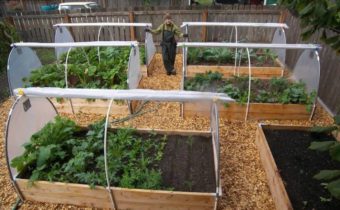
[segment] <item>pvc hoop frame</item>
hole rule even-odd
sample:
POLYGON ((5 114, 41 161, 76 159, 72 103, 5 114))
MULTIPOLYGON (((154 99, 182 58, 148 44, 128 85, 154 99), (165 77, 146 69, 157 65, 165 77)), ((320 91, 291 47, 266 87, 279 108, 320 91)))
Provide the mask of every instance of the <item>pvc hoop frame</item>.
MULTIPOLYGON (((229 42, 231 42, 231 40, 234 27, 235 29, 235 43, 238 43, 238 27, 252 27, 273 28, 279 28, 283 31, 284 35, 284 39, 286 42, 286 38, 284 29, 286 29, 290 28, 286 25, 288 24, 278 23, 258 23, 252 22, 254 23, 244 22, 183 22, 181 26, 181 28, 185 27, 186 31, 186 34, 188 34, 188 27, 191 26, 217 26, 232 27, 232 29, 229 42)), ((236 75, 236 70, 239 77, 239 72, 240 62, 239 60, 239 64, 237 67, 237 58, 238 60, 237 53, 238 49, 236 47, 235 50, 235 56, 234 71, 234 75, 236 75)), ((282 77, 284 73, 284 67, 282 70, 282 77)))
MULTIPOLYGON (((320 71, 320 60, 318 50, 322 48, 318 45, 310 44, 265 44, 243 43, 235 43, 237 44, 229 43, 205 43, 195 42, 187 43, 183 42, 178 44, 178 46, 183 47, 183 51, 189 46, 193 47, 197 47, 201 46, 206 47, 212 46, 213 47, 229 47, 238 48, 236 47, 246 48, 248 57, 249 69, 249 76, 248 95, 246 113, 245 117, 245 121, 247 121, 249 112, 250 101, 251 87, 251 79, 252 75, 251 68, 249 48, 254 48, 285 49, 303 49, 308 50, 306 49, 314 50, 315 55, 317 56, 318 64, 317 71, 319 79, 318 80, 318 84, 316 90, 316 96, 314 100, 312 111, 309 119, 312 120, 315 112, 316 107, 317 97, 319 87, 320 71)), ((182 90, 184 90, 184 84, 185 78, 187 74, 187 67, 186 60, 183 64, 182 81, 183 79, 182 86, 182 90)), ((181 116, 183 116, 184 108, 182 103, 181 108, 181 116)), ((183 53, 183 58, 185 54, 183 53)))
MULTIPOLYGON (((149 23, 137 23, 113 22, 115 23, 109 22, 96 22, 94 23, 61 23, 53 25, 53 27, 58 28, 63 27, 67 30, 69 30, 65 27, 88 27, 90 26, 95 27, 93 26, 99 27, 97 37, 98 42, 100 39, 101 31, 103 27, 110 27, 108 26, 117 27, 140 27, 151 28, 153 24, 149 23)), ((109 32, 111 40, 113 40, 113 37, 112 32, 110 29, 112 28, 109 28, 109 32)), ((148 65, 151 61, 148 60, 148 56, 146 54, 146 64, 148 65)), ((98 46, 98 58, 100 62, 100 55, 99 50, 100 46, 98 46)), ((147 44, 145 44, 145 51, 147 54, 147 44)), ((145 32, 145 38, 147 33, 149 32, 145 32)))
POLYGON ((109 122, 109 118, 113 101, 115 100, 113 99, 111 99, 109 105, 106 115, 106 118, 104 132, 104 159, 105 173, 107 185, 106 189, 108 190, 112 206, 114 210, 118 209, 117 208, 113 193, 112 192, 110 188, 109 171, 107 161, 108 163, 107 156, 107 131, 109 122))

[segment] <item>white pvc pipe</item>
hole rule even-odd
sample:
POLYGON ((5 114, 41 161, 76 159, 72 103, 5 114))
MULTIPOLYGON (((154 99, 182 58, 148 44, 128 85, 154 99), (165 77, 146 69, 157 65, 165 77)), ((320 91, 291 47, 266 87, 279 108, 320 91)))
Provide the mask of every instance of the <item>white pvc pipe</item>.
MULTIPOLYGON (((236 73, 237 59, 237 55, 238 49, 237 47, 235 50, 235 57, 234 72, 234 76, 236 73)), ((238 35, 237 26, 235 26, 235 43, 238 43, 238 37, 237 39, 238 35)), ((237 68, 238 76, 239 74, 239 68, 237 68)))
POLYGON ((122 22, 124 23, 118 22, 97 22, 95 23, 61 23, 53 25, 53 27, 78 27, 95 26, 99 27, 104 26, 125 26, 142 27, 152 27, 152 24, 150 23, 128 23, 122 22))
POLYGON ((284 28, 288 29, 289 27, 288 28, 287 24, 281 23, 268 23, 242 22, 183 22, 181 26, 181 27, 190 26, 229 26, 248 27, 254 27, 273 28, 284 28))
POLYGON ((83 98, 104 99, 127 100, 142 100, 146 101, 150 100, 157 101, 179 102, 192 101, 215 101, 217 100, 225 103, 234 101, 234 99, 230 98, 227 94, 221 93, 202 92, 192 91, 165 90, 136 89, 126 90, 100 89, 84 89, 70 88, 66 89, 62 88, 45 88, 34 87, 30 88, 18 88, 14 90, 14 94, 19 96, 21 95, 25 95, 33 97, 46 97, 69 98, 83 98))
POLYGON ((248 92, 247 106, 246 110, 245 121, 247 121, 249 110, 250 101, 251 89, 251 63, 249 50, 250 49, 246 48, 248 57, 248 61, 249 67, 248 65, 249 71, 249 77, 248 92))
MULTIPOLYGON (((68 88, 68 61, 69 55, 72 49, 72 47, 70 47, 67 52, 67 53, 64 66, 65 68, 64 67, 65 81, 65 87, 68 88)), ((75 114, 74 108, 73 106, 72 99, 69 99, 70 105, 71 106, 72 114, 75 114)))
MULTIPOLYGON (((98 31, 98 36, 97 40, 99 43, 100 39, 100 36, 102 27, 101 25, 98 31)), ((97 49, 98 53, 97 51, 98 56, 98 60, 100 63, 100 46, 98 46, 97 49)))
POLYGON ((321 49, 321 45, 311 44, 279 44, 259 43, 233 43, 213 42, 179 42, 176 46, 183 47, 220 47, 241 48, 250 48, 279 49, 312 49, 314 50, 321 49))
POLYGON ((25 42, 20 42, 11 44, 11 47, 33 47, 46 48, 65 47, 90 47, 99 46, 103 47, 116 46, 129 46, 133 45, 134 46, 138 46, 138 42, 136 41, 94 41, 92 42, 75 42, 55 43, 45 43, 25 42))
POLYGON ((106 116, 105 126, 104 133, 104 161, 105 173, 107 185, 106 189, 108 190, 112 206, 113 209, 116 210, 116 206, 114 198, 114 196, 111 190, 109 176, 107 160, 107 132, 109 121, 109 120, 111 109, 112 104, 114 100, 112 99, 111 98, 109 105, 106 116))

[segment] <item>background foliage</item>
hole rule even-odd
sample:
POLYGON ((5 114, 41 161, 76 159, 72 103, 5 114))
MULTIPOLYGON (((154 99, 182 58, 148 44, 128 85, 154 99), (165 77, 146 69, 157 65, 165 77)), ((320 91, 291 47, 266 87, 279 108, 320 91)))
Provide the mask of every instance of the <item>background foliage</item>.
POLYGON ((284 6, 291 11, 294 15, 299 17, 301 21, 301 26, 304 30, 301 35, 304 40, 306 40, 319 30, 321 33, 320 39, 327 44, 335 50, 339 55, 340 51, 340 0, 279 0, 279 4, 284 6))

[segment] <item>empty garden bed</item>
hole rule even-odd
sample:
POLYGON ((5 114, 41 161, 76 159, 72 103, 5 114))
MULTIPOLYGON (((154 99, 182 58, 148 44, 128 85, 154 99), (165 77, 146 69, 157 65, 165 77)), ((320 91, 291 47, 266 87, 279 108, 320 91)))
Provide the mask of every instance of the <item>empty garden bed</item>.
POLYGON ((256 143, 260 153, 261 160, 267 176, 269 186, 277 209, 340 209, 340 201, 330 195, 325 186, 325 181, 317 180, 314 176, 323 170, 339 169, 340 164, 331 158, 328 152, 320 152, 310 149, 311 143, 317 141, 335 141, 332 135, 316 133, 311 132, 309 127, 287 126, 265 125, 259 125, 256 136, 256 143))

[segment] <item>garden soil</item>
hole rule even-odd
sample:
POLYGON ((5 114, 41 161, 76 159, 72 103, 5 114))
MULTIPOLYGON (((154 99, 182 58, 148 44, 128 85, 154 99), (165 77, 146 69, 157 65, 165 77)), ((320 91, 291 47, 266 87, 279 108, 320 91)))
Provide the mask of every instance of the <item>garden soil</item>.
MULTIPOLYGON (((267 209, 271 210, 275 208, 269 189, 266 183, 266 176, 261 164, 259 154, 255 142, 255 135, 258 121, 250 121, 246 122, 236 121, 231 122, 225 119, 220 119, 220 127, 221 161, 220 166, 221 168, 222 196, 219 200, 218 210, 251 209, 267 209)), ((163 129, 170 130, 176 129, 181 130, 209 130, 210 120, 205 118, 196 116, 184 119, 179 116, 180 112, 180 103, 148 103, 144 109, 150 111, 145 114, 134 119, 117 125, 116 126, 163 129)), ((15 202, 17 197, 10 181, 6 164, 4 146, 4 130, 10 108, 13 101, 9 99, 0 104, 0 190, 0 209, 10 209, 15 202)), ((147 78, 143 78, 142 83, 143 88, 168 90, 169 89, 179 89, 181 79, 181 75, 171 76, 167 76, 163 67, 160 55, 156 55, 152 75, 147 78)), ((317 108, 315 120, 311 121, 260 121, 264 123, 269 123, 295 125, 324 125, 332 123, 331 119, 321 108, 317 108)), ((30 210, 45 209, 59 209, 63 210, 70 209, 79 209, 78 207, 67 205, 59 205, 25 201, 20 209, 30 210)), ((62 114, 71 118, 76 121, 81 125, 86 125, 96 120, 102 119, 103 116, 91 114, 80 113, 75 115, 62 114)), ((178 74, 181 72, 181 56, 177 56, 175 65, 178 74)), ((114 119, 124 117, 123 116, 112 116, 114 119)), ((93 208, 80 208, 88 210, 93 208)))
POLYGON ((330 135, 322 134, 312 134, 307 131, 281 130, 264 129, 264 132, 275 161, 294 209, 315 209, 319 210, 340 209, 340 200, 332 199, 332 201, 322 202, 320 197, 329 198, 330 194, 325 187, 320 184, 323 182, 315 179, 312 177, 321 170, 334 170, 340 168, 340 164, 338 161, 332 160, 328 152, 319 152, 308 149, 312 141, 332 141, 336 140, 330 135))

